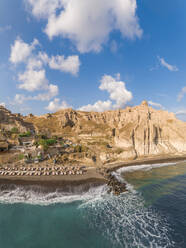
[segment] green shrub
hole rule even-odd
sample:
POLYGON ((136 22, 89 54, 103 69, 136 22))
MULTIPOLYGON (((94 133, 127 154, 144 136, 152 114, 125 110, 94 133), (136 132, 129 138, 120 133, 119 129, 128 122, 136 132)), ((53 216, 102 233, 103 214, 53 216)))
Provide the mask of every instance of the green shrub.
POLYGON ((31 133, 32 132, 29 131, 19 134, 19 137, 30 137, 31 135, 31 133))
POLYGON ((19 154, 18 157, 19 160, 23 160, 24 158, 24 154, 19 154))
POLYGON ((38 141, 38 145, 44 146, 42 147, 46 150, 47 150, 49 146, 56 144, 57 140, 56 142, 56 139, 41 139, 38 141))
POLYGON ((17 127, 14 127, 10 130, 12 134, 17 134, 19 131, 17 127))
POLYGON ((48 146, 56 144, 57 140, 56 142, 56 139, 47 139, 46 141, 47 145, 50 145, 48 146))

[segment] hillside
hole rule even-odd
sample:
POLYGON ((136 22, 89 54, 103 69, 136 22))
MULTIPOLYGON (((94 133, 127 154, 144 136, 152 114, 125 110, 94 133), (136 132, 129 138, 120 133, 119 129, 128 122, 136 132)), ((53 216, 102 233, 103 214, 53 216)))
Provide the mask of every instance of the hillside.
POLYGON ((3 106, 0 106, 0 150, 7 150, 10 145, 15 144, 19 144, 19 138, 18 132, 21 133, 29 132, 33 134, 35 133, 34 127, 32 123, 28 123, 22 119, 24 118, 19 114, 13 114, 3 106))
POLYGON ((20 132, 25 132, 29 130, 30 130, 34 131, 34 127, 33 127, 32 123, 29 123, 23 120, 23 116, 22 116, 19 114, 12 114, 11 111, 8 110, 4 107, 0 105, 0 129, 6 131, 11 131, 11 129, 16 128, 20 130, 20 132))
POLYGON ((29 123, 33 125, 37 133, 46 135, 49 137, 55 136, 70 139, 76 143, 85 145, 96 157, 98 162, 103 163, 119 161, 123 161, 127 159, 133 159, 159 155, 177 155, 186 153, 186 123, 176 119, 175 115, 166 111, 156 110, 148 106, 147 102, 143 101, 141 105, 120 110, 110 111, 106 111, 101 113, 97 112, 88 112, 76 111, 71 109, 61 110, 53 114, 47 114, 39 117, 31 115, 23 118, 24 123, 29 123))

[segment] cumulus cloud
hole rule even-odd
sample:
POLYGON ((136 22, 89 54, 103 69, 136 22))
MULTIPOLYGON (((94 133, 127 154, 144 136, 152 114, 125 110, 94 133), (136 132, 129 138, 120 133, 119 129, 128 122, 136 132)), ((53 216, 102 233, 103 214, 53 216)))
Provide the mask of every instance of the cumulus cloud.
POLYGON ((109 97, 110 99, 106 101, 98 101, 92 105, 90 104, 80 107, 80 110, 85 111, 103 111, 111 109, 116 109, 123 108, 126 104, 128 102, 132 100, 132 93, 126 89, 125 82, 121 81, 120 78, 120 74, 117 74, 115 78, 109 75, 104 75, 100 81, 100 85, 99 88, 101 90, 105 90, 109 93, 109 97))
POLYGON ((26 101, 32 100, 47 101, 51 100, 53 98, 59 94, 59 90, 57 85, 55 85, 51 84, 47 86, 45 90, 47 91, 45 93, 41 93, 37 95, 33 96, 26 96, 22 94, 16 94, 15 98, 14 99, 14 103, 18 104, 22 104, 26 101))
POLYGON ((50 39, 56 36, 61 36, 70 39, 76 46, 80 52, 86 52, 93 51, 98 52, 101 50, 102 46, 109 38, 109 34, 114 30, 119 30, 124 38, 133 39, 137 37, 140 38, 142 35, 142 31, 138 22, 138 19, 136 15, 136 11, 137 7, 136 0, 93 0, 51 0, 26 0, 30 7, 33 15, 39 18, 46 18, 48 22, 45 29, 46 34, 48 35, 50 39))
POLYGON ((30 45, 26 43, 23 41, 18 37, 15 41, 13 45, 11 47, 11 52, 10 59, 11 63, 15 64, 23 62, 25 62, 27 58, 31 55, 32 52, 39 43, 37 39, 34 39, 34 40, 30 45))
POLYGON ((68 56, 65 60, 65 57, 63 56, 59 56, 59 55, 57 56, 52 56, 50 60, 49 61, 49 65, 51 69, 61 70, 59 71, 61 71, 70 73, 76 76, 79 71, 80 63, 79 56, 68 56))
POLYGON ((186 93, 186 87, 184 87, 180 90, 182 91, 178 94, 178 96, 177 100, 180 101, 181 101, 184 96, 186 93))
POLYGON ((105 101, 98 101, 92 105, 90 104, 87 105, 80 108, 81 111, 91 111, 102 112, 108 110, 110 110, 112 107, 112 102, 109 100, 105 101))
POLYGON ((0 102, 0 106, 6 107, 5 106, 7 105, 3 102, 0 102))
POLYGON ((167 63, 164 58, 162 58, 158 56, 158 59, 160 63, 160 65, 166 68, 170 71, 178 71, 178 68, 175 66, 167 63))
POLYGON ((46 53, 42 52, 41 51, 38 55, 38 59, 43 62, 42 63, 46 65, 48 64, 50 68, 55 70, 59 70, 63 72, 69 73, 73 75, 77 75, 79 71, 80 65, 81 65, 80 60, 78 55, 74 55, 65 57, 64 55, 58 55, 49 57, 46 53))
POLYGON ((155 107, 160 109, 164 109, 164 107, 159 103, 154 102, 152 101, 148 101, 148 104, 155 107))
POLYGON ((19 74, 18 77, 19 81, 23 83, 18 85, 19 88, 22 89, 29 91, 34 91, 38 90, 45 89, 48 87, 48 81, 46 77, 46 74, 44 69, 40 70, 36 70, 31 69, 27 70, 22 74, 19 74))
POLYGON ((21 94, 16 94, 14 98, 14 103, 17 104, 23 104, 24 101, 28 99, 23 95, 21 94))
POLYGON ((39 91, 42 92, 34 96, 30 95, 31 96, 26 96, 23 94, 16 94, 14 99, 14 103, 19 104, 23 104, 23 102, 30 100, 48 101, 55 97, 59 94, 59 90, 57 85, 51 84, 48 80, 46 76, 46 72, 45 67, 48 66, 52 69, 59 70, 76 76, 79 71, 80 63, 79 56, 74 55, 66 57, 66 58, 62 55, 53 56, 49 57, 45 52, 34 52, 35 46, 39 44, 38 40, 36 39, 30 44, 26 43, 19 38, 17 38, 14 43, 11 47, 10 61, 14 64, 22 63, 25 67, 25 72, 19 73, 17 78, 20 83, 18 84, 18 88, 30 92, 39 91))
POLYGON ((32 56, 34 57, 29 58, 26 66, 28 70, 30 70, 41 69, 43 66, 43 62, 39 57, 35 56, 36 57, 32 56))
POLYGON ((55 112, 61 109, 73 108, 69 105, 68 105, 66 101, 62 101, 61 103, 59 98, 55 98, 54 100, 50 102, 48 106, 45 108, 51 112, 55 112))
POLYGON ((44 65, 47 65, 49 63, 49 59, 48 55, 44 52, 39 52, 37 58, 37 59, 41 60, 44 65))
POLYGON ((31 100, 37 100, 44 101, 48 101, 59 94, 59 90, 57 85, 50 84, 49 86, 48 84, 47 90, 49 90, 45 93, 39 94, 37 96, 31 97, 31 100))
POLYGON ((124 107, 126 103, 132 99, 132 93, 126 89, 125 84, 125 82, 121 81, 119 81, 120 79, 118 74, 116 78, 112 78, 114 77, 108 75, 104 75, 101 80, 101 85, 100 83, 99 89, 108 91, 108 92, 110 95, 110 99, 115 101, 115 103, 113 106, 114 109, 120 108, 124 107))
POLYGON ((57 9, 62 7, 62 0, 27 0, 26 3, 28 8, 31 7, 32 14, 37 17, 40 18, 47 18, 53 14, 57 9))

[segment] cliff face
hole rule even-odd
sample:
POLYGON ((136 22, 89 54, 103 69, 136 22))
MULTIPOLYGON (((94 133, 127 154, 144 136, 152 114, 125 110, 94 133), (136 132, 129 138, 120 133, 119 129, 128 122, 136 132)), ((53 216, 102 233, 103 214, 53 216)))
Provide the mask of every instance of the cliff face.
POLYGON ((30 116, 26 117, 25 121, 32 123, 35 127, 38 133, 44 133, 50 135, 56 135, 72 139, 87 145, 93 150, 102 162, 114 160, 120 161, 131 158, 132 159, 140 157, 157 155, 172 154, 180 154, 186 152, 186 123, 176 119, 175 114, 160 110, 155 110, 149 106, 145 100, 141 105, 134 107, 127 107, 126 109, 113 111, 108 111, 100 113, 96 112, 88 112, 76 111, 69 109, 59 111, 53 114, 48 114, 40 117, 30 116))
POLYGON ((1 106, 0 107, 0 130, 3 131, 9 131, 13 128, 17 128, 20 132, 25 132, 29 130, 30 132, 30 130, 34 131, 34 125, 33 127, 32 123, 28 123, 24 121, 22 116, 19 114, 13 114, 8 110, 5 107, 1 106))

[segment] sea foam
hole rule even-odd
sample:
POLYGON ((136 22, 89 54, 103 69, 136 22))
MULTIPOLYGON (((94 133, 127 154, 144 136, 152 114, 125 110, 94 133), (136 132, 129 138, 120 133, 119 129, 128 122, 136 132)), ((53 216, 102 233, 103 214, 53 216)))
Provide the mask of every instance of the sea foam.
MULTIPOLYGON (((68 203, 76 201, 81 201, 86 202, 99 200, 105 197, 107 194, 108 186, 104 185, 96 187, 89 187, 89 189, 85 191, 83 188, 83 186, 75 187, 75 191, 69 188, 69 192, 64 192, 60 189, 57 189, 53 192, 46 192, 42 187, 38 186, 24 186, 10 185, 10 187, 6 186, 6 187, 0 186, 0 203, 10 204, 19 203, 23 203, 37 205, 47 205, 61 203, 68 203)), ((126 183, 127 190, 135 195, 135 191, 131 185, 126 182, 124 177, 124 173, 129 172, 140 170, 150 170, 154 168, 157 168, 165 166, 175 165, 177 163, 165 163, 163 164, 158 164, 140 165, 123 167, 112 173, 119 181, 126 183)))
POLYGON ((0 203, 7 204, 11 204, 20 203, 36 205, 41 205, 45 206, 53 204, 62 203, 70 203, 76 201, 87 201, 93 199, 98 199, 103 194, 106 192, 106 186, 91 187, 88 191, 84 192, 77 190, 77 192, 64 192, 60 190, 62 189, 57 189, 53 192, 46 192, 40 187, 39 186, 29 187, 13 185, 11 187, 7 187, 4 189, 0 188, 0 203))
POLYGON ((111 245, 110 247, 124 248, 132 248, 136 247, 145 248, 149 247, 158 248, 162 247, 167 248, 174 247, 174 243, 169 236, 170 228, 168 224, 166 219, 162 216, 154 209, 150 207, 146 207, 143 198, 139 193, 135 192, 130 192, 127 194, 123 194, 119 196, 109 195, 105 195, 101 199, 97 200, 88 200, 80 206, 84 214, 86 212, 85 218, 92 228, 97 230, 102 235, 110 241, 111 245))

